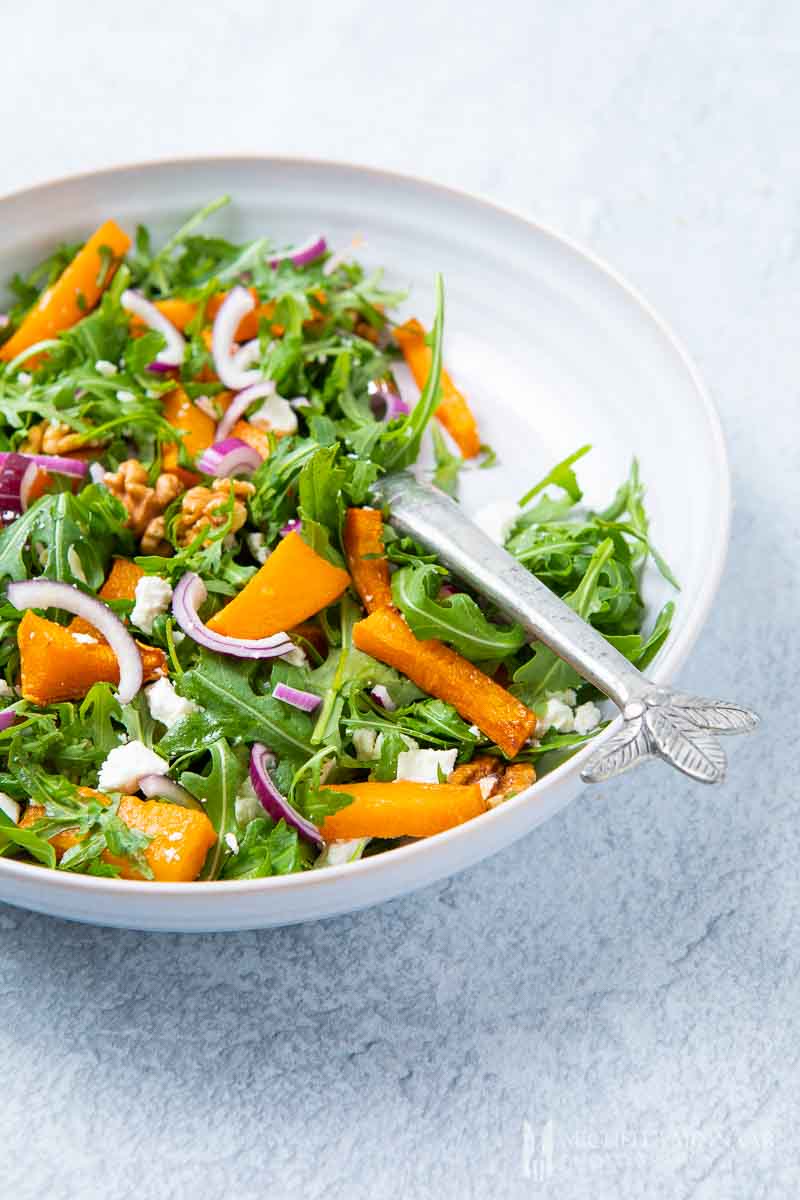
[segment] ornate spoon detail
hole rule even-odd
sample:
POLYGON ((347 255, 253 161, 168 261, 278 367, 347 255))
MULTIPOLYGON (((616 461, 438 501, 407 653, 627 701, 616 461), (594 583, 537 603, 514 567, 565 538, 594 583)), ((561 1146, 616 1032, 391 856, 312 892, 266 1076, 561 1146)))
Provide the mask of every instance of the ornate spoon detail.
POLYGON ((759 724, 757 714, 737 704, 696 697, 655 685, 533 575, 468 519, 459 506, 433 486, 419 482, 406 471, 386 476, 373 486, 375 500, 389 510, 391 523, 436 552, 442 562, 522 626, 532 640, 540 640, 619 706, 623 719, 622 728, 603 738, 581 773, 585 782, 602 782, 650 758, 659 757, 694 779, 705 783, 719 783, 725 778, 726 758, 716 736, 749 732, 759 724))

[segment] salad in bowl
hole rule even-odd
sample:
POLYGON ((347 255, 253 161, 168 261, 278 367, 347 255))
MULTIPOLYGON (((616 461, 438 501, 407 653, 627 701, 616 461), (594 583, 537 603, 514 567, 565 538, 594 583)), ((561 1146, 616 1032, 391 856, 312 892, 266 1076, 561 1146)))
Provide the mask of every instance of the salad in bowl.
MULTIPOLYGON (((372 487, 384 472, 414 466, 456 497, 461 472, 502 468, 480 435, 480 405, 460 391, 446 364, 442 282, 429 325, 394 315, 404 299, 319 235, 286 249, 265 236, 240 245, 203 231, 220 200, 194 215, 160 247, 143 227, 128 232, 109 219, 82 243, 58 246, 46 260, 9 282, 13 303, 0 320, 0 623, 0 853, 54 870, 144 881, 181 882, 263 878, 347 863, 473 820, 526 789, 603 727, 599 695, 544 646, 535 644, 447 571, 425 547, 395 532, 372 500, 372 487)), ((670 632, 672 602, 648 622, 639 581, 649 556, 672 584, 671 572, 651 543, 637 464, 602 511, 585 509, 575 469, 584 445, 513 501, 475 514, 479 523, 641 669, 653 658, 670 632)))

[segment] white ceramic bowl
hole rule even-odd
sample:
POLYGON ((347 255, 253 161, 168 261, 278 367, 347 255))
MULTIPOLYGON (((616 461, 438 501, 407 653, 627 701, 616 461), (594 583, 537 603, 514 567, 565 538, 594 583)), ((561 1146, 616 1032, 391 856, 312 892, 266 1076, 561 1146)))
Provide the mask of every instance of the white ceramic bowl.
MULTIPOLYGON (((213 227, 237 239, 267 233, 290 243, 322 229, 335 247, 362 235, 364 261, 386 266, 390 281, 412 287, 407 309, 430 318, 433 272, 443 271, 447 288, 446 360, 476 405, 485 438, 499 451, 500 467, 470 474, 464 496, 470 506, 497 497, 517 497, 556 460, 587 441, 596 449, 580 466, 589 502, 610 498, 636 453, 646 484, 655 540, 683 583, 672 633, 650 673, 659 682, 668 680, 686 658, 708 613, 720 579, 726 551, 730 508, 729 474, 718 416, 689 358, 666 326, 633 290, 596 259, 550 231, 482 200, 417 180, 352 166, 298 160, 231 157, 156 163, 113 169, 39 186, 0 200, 0 280, 33 263, 60 240, 78 239, 109 216, 131 229, 141 220, 165 236, 194 208, 227 191, 235 204, 213 219, 213 227)), ((355 864, 293 876, 255 881, 176 885, 124 882, 51 871, 0 858, 0 900, 70 919, 143 929, 200 931, 256 928, 308 920, 352 910, 410 891, 470 865, 514 841, 567 804, 577 794, 584 752, 496 810, 451 831, 355 864)), ((648 579, 645 594, 655 608, 667 594, 660 579, 648 579)))

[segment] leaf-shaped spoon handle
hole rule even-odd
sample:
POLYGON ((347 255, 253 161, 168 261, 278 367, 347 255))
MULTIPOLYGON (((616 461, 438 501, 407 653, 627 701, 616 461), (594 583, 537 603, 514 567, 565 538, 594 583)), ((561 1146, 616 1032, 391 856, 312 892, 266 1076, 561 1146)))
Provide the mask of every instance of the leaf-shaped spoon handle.
POLYGON ((727 761, 715 735, 749 732, 759 723, 757 715, 737 704, 694 697, 654 685, 596 631, 507 552, 497 545, 465 515, 459 506, 435 487, 418 481, 410 473, 402 472, 381 478, 372 488, 376 501, 389 511, 391 523, 436 553, 443 563, 523 628, 531 640, 540 640, 620 707, 624 724, 602 740, 581 773, 586 782, 602 782, 648 758, 660 757, 694 779, 711 784, 723 781, 727 761))

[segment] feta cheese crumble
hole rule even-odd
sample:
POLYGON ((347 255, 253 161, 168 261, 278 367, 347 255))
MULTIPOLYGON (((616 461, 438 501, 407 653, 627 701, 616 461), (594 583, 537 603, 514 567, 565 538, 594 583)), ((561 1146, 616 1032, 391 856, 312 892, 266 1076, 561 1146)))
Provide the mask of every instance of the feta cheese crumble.
POLYGON ((235 797, 234 810, 237 824, 243 828, 254 819, 265 816, 265 811, 253 787, 250 778, 246 777, 235 797))
POLYGON ((538 720, 537 726, 543 733, 551 728, 559 732, 572 732, 574 728, 574 716, 571 707, 556 697, 551 697, 546 704, 544 712, 538 720))
POLYGON ((101 791, 133 793, 138 789, 139 782, 144 776, 153 774, 164 775, 168 773, 168 763, 138 740, 133 740, 111 750, 100 768, 98 780, 98 786, 101 791))
POLYGON ((440 783, 440 775, 446 779, 453 770, 457 756, 457 750, 415 749, 401 752, 398 756, 396 779, 422 783, 440 783))
POLYGON ((198 711, 198 705, 192 701, 178 695, 169 679, 164 676, 145 689, 146 698, 151 717, 165 725, 167 729, 171 729, 178 721, 194 712, 198 711))
POLYGON ((137 582, 135 590, 135 603, 131 615, 131 622, 145 633, 151 634, 155 618, 167 611, 172 598, 172 588, 168 581, 156 575, 145 575, 137 582))
POLYGON ((14 690, 4 679, 0 678, 0 698, 7 697, 15 695, 14 690))
POLYGON ((18 383, 23 386, 28 386, 32 381, 32 375, 24 371, 19 371, 16 378, 18 383))
POLYGON ((581 735, 586 735, 595 729, 600 723, 602 719, 602 715, 600 710, 597 705, 590 701, 581 705, 575 710, 574 717, 574 731, 581 735))
POLYGON ((95 362, 95 370, 101 375, 107 378, 113 377, 118 371, 117 365, 107 360, 100 359, 95 362))
POLYGON ((239 850, 239 843, 234 833, 230 832, 225 834, 224 841, 233 854, 238 854, 239 850))
POLYGON ((121 389, 116 392, 116 399, 121 403, 128 403, 126 404, 134 403, 136 399, 135 395, 130 390, 121 389))
POLYGON ((246 542, 251 554, 258 563, 263 565, 271 553, 265 542, 264 534, 260 532, 253 532, 246 535, 246 542))

